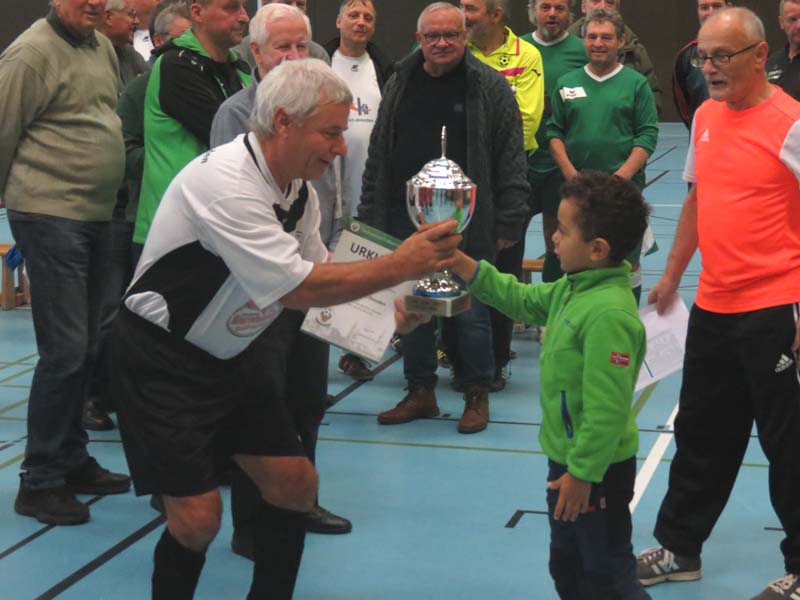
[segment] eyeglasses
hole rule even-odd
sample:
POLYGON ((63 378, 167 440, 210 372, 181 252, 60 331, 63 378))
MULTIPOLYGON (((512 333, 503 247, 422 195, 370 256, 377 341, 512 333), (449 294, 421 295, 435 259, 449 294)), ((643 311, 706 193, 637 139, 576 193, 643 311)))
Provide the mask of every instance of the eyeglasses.
POLYGON ((730 63, 732 57, 753 49, 761 43, 757 42, 753 44, 733 53, 718 53, 708 56, 698 55, 690 59, 690 64, 694 67, 701 68, 706 61, 710 61, 713 66, 717 67, 721 67, 730 63))
POLYGON ((448 31, 444 32, 430 32, 422 34, 424 41, 429 44, 433 44, 437 43, 441 40, 444 39, 446 43, 453 43, 461 36, 462 32, 460 31, 448 31))
POLYGON ((138 17, 138 12, 134 9, 129 10, 125 11, 125 10, 110 9, 110 12, 121 13, 125 13, 128 18, 134 19, 138 17))

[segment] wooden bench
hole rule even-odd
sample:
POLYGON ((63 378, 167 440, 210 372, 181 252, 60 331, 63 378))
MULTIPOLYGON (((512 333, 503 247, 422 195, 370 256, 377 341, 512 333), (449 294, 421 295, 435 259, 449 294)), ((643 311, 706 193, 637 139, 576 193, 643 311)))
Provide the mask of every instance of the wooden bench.
POLYGON ((525 283, 531 283, 532 279, 532 273, 536 272, 540 273, 543 269, 544 262, 544 258, 536 258, 534 259, 523 259, 522 268, 522 281, 525 283))
POLYGON ((14 244, 0 244, 0 262, 2 262, 2 286, 0 289, 0 310, 9 310, 21 305, 30 304, 30 292, 27 278, 23 272, 23 263, 18 266, 16 270, 17 276, 15 277, 14 270, 8 267, 5 261, 5 257, 14 244))

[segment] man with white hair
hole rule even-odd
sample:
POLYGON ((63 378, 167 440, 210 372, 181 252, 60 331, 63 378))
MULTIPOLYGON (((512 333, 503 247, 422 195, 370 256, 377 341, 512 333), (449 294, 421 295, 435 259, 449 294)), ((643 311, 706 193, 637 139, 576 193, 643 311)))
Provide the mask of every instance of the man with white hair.
POLYGON ((4 112, 0 124, 0 197, 5 200, 12 235, 25 258, 32 299, 31 308, 39 358, 33 377, 28 404, 26 448, 14 510, 53 526, 83 523, 90 519, 89 507, 76 498, 76 494, 126 493, 130 485, 128 477, 107 472, 87 452, 88 438, 80 420, 89 368, 96 355, 99 307, 110 254, 110 222, 116 194, 124 171, 124 151, 119 121, 116 114, 118 67, 111 42, 94 31, 103 16, 105 1, 55 0, 47 17, 37 21, 0 54, 0 104, 4 112))
POLYGON ((120 67, 119 87, 120 93, 128 83, 150 68, 146 62, 134 48, 132 44, 134 33, 139 23, 139 18, 131 0, 108 0, 102 19, 98 26, 98 30, 109 38, 113 45, 120 67))
MULTIPOLYGON (((368 261, 342 264, 325 263, 328 253, 318 234, 318 197, 305 181, 319 176, 335 157, 347 152, 343 139, 352 97, 345 83, 323 63, 315 60, 288 61, 273 69, 258 87, 251 132, 194 160, 177 176, 165 194, 115 326, 114 347, 115 390, 124 445, 137 494, 162 493, 168 522, 155 549, 152 598, 179 600, 193 597, 207 548, 219 530, 222 506, 218 489, 221 469, 232 459, 258 487, 262 500, 255 529, 254 572, 249 598, 291 599, 304 544, 306 513, 313 507, 318 480, 281 396, 272 396, 257 338, 271 335, 273 327, 283 328, 282 311, 342 303, 451 265, 460 236, 451 234, 455 221, 437 224, 405 241, 393 254, 368 261)), ((291 368, 304 369, 306 361, 283 358, 291 368)), ((398 326, 404 327, 414 320, 398 312, 398 326)))
MULTIPOLYGON (((447 154, 478 185, 474 213, 467 232, 464 251, 474 258, 494 261, 498 250, 518 242, 524 233, 521 226, 528 212, 526 201, 531 190, 527 182, 522 122, 519 109, 505 77, 467 52, 464 13, 448 2, 434 2, 421 11, 417 24, 417 39, 421 48, 397 64, 396 72, 386 85, 379 114, 371 137, 358 215, 363 221, 402 240, 415 231, 406 210, 405 183, 429 161, 441 157, 441 130, 447 126, 447 154)), ((457 380, 464 384, 464 410, 456 428, 467 435, 485 430, 490 420, 488 391, 495 374, 489 307, 473 298, 470 309, 444 321, 443 334, 457 380)), ((408 393, 395 407, 378 414, 378 422, 383 425, 396 425, 440 414, 435 392, 437 377, 436 335, 433 324, 428 323, 403 338, 403 361, 408 393)))
MULTIPOLYGON (((249 34, 243 40, 234 50, 243 57, 254 70, 258 67, 250 45, 249 34)), ((295 7, 305 15, 307 11, 307 2, 304 0, 258 0, 258 6, 260 8, 269 4, 282 4, 295 7)), ((330 59, 325 49, 319 44, 310 39, 308 46, 309 56, 320 60, 330 65, 330 59)))
POLYGON ((661 547, 642 552, 636 572, 644 585, 701 578, 701 552, 730 496, 755 425, 759 441, 769 464, 769 497, 786 536, 780 544, 786 575, 768 585, 754 600, 792 600, 800 596, 800 381, 798 374, 800 274, 800 105, 780 88, 768 82, 764 66, 769 55, 762 22, 752 11, 744 8, 727 8, 711 15, 699 30, 695 66, 701 68, 711 96, 695 113, 684 177, 692 185, 684 201, 670 254, 663 274, 647 298, 661 313, 671 305, 683 274, 697 249, 702 253, 702 265, 696 297, 689 320, 678 412, 674 423, 676 451, 670 465, 668 489, 660 507, 654 533, 661 547))
MULTIPOLYGON (((211 131, 211 148, 217 147, 249 131, 249 121, 254 105, 259 82, 273 69, 284 61, 308 58, 308 46, 311 36, 311 27, 307 16, 296 7, 280 3, 271 3, 260 8, 250 23, 250 45, 258 68, 250 85, 224 102, 214 118, 211 131)), ((293 327, 287 327, 284 336, 271 335, 264 350, 269 354, 286 353, 285 348, 298 347, 298 356, 307 355, 302 362, 310 366, 302 375, 290 382, 284 380, 285 369, 275 364, 275 360, 265 361, 265 368, 274 373, 277 386, 286 396, 308 457, 314 464, 318 428, 324 413, 327 394, 327 370, 329 345, 300 333, 299 328, 305 315, 301 311, 286 311, 287 315, 294 312, 293 327)), ((233 479, 231 492, 234 529, 232 551, 252 559, 252 521, 259 498, 257 489, 237 472, 233 479)), ((307 530, 312 532, 338 534, 351 532, 352 526, 350 521, 327 510, 317 502, 307 518, 307 530)), ((336 227, 336 207, 329 196, 321 196, 318 184, 312 183, 319 198, 320 218, 320 236, 327 247, 336 227)), ((341 159, 337 157, 326 173, 335 171, 341 159)))

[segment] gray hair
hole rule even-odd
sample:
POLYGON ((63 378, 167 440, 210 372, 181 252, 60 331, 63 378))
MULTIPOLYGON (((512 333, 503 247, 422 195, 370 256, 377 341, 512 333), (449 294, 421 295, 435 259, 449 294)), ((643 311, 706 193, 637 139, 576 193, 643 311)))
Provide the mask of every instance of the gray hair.
POLYGON ((733 7, 713 12, 702 27, 705 27, 709 22, 723 17, 734 18, 740 21, 749 40, 760 42, 766 41, 765 30, 762 20, 752 10, 742 7, 733 7))
POLYGON ((294 124, 301 124, 313 116, 322 104, 352 104, 353 97, 346 82, 321 60, 310 58, 283 62, 268 73, 258 86, 256 93, 255 105, 250 119, 250 129, 261 139, 267 139, 275 136, 274 119, 278 109, 283 109, 294 124))
POLYGON ((784 8, 786 4, 800 4, 800 0, 779 0, 779 13, 782 18, 784 15, 784 8))
POLYGON ((427 15, 434 12, 442 10, 455 10, 460 16, 462 26, 462 30, 466 28, 466 22, 464 13, 456 6, 447 2, 434 2, 423 9, 418 18, 417 25, 417 32, 421 32, 421 26, 422 22, 427 15))
POLYGON ((173 3, 165 5, 167 6, 158 12, 152 26, 153 30, 151 36, 151 40, 154 35, 158 35, 163 40, 169 39, 169 32, 175 20, 181 18, 190 20, 190 15, 183 3, 173 3))
MULTIPOLYGON (((529 0, 528 5, 528 12, 529 20, 534 27, 538 27, 538 25, 535 13, 539 6, 543 0, 529 0)), ((566 0, 567 6, 567 10, 569 17, 568 23, 572 24, 574 20, 574 16, 572 10, 573 0, 566 0)))
POLYGON ((249 30, 250 40, 260 47, 264 46, 269 40, 269 31, 268 24, 284 19, 300 19, 305 23, 308 34, 308 40, 310 41, 312 37, 312 31, 309 19, 301 10, 294 6, 280 3, 270 3, 261 7, 251 21, 249 30))
POLYGON ((590 12, 587 16, 584 24, 582 27, 582 31, 584 38, 589 25, 589 24, 594 22, 601 23, 610 22, 614 27, 617 38, 623 37, 625 30, 625 24, 620 14, 616 11, 612 12, 604 9, 599 9, 590 12))
POLYGON ((347 8, 353 4, 370 5, 375 12, 375 8, 373 0, 343 0, 340 5, 338 15, 343 16, 347 8))
POLYGON ((107 0, 105 10, 112 11, 118 11, 116 12, 124 11, 129 0, 107 0))

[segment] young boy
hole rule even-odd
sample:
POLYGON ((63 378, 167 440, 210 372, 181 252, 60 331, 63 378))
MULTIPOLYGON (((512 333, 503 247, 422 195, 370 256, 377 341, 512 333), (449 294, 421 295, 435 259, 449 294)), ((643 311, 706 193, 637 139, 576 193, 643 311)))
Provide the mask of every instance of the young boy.
POLYGON ((565 600, 638 600, 650 598, 636 577, 636 563, 631 546, 631 517, 628 506, 633 494, 639 436, 631 409, 633 391, 646 346, 645 334, 629 284, 630 264, 623 259, 642 239, 649 209, 632 183, 601 172, 583 172, 562 186, 557 231, 552 237, 564 276, 556 282, 536 285, 520 284, 513 275, 501 275, 491 264, 459 254, 452 270, 469 284, 469 290, 477 299, 520 321, 547 325, 547 338, 540 355, 542 422, 538 441, 549 459, 547 495, 551 532, 550 569, 559 596, 565 600))

